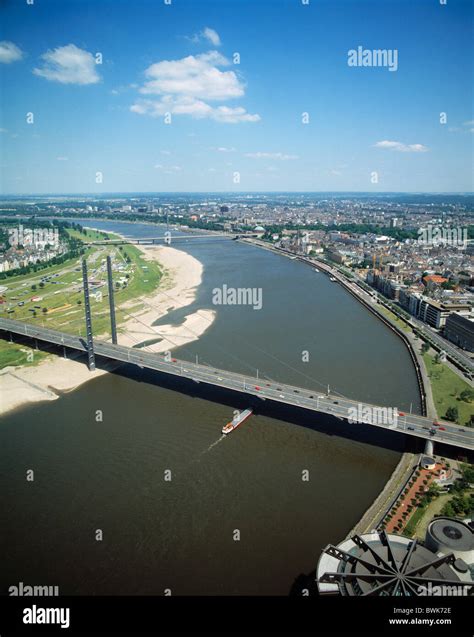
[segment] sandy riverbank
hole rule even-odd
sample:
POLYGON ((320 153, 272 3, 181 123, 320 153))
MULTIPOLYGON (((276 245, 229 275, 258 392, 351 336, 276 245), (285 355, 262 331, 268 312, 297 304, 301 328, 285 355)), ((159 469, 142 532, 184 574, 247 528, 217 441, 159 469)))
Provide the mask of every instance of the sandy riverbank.
MULTIPOLYGON (((164 274, 156 293, 142 299, 143 307, 139 312, 134 312, 134 318, 119 326, 118 344, 133 346, 145 341, 161 339, 159 342, 147 347, 147 351, 164 352, 196 340, 209 328, 215 317, 215 310, 199 310, 184 317, 183 321, 176 325, 166 324, 154 328, 153 323, 175 309, 186 307, 195 300, 198 287, 202 280, 203 266, 198 260, 186 253, 168 246, 138 246, 147 260, 157 260, 164 274)), ((90 380, 106 373, 114 367, 91 373, 83 362, 53 356, 36 366, 26 367, 8 367, 0 372, 0 414, 4 414, 12 410, 27 404, 47 400, 56 400, 64 391, 70 391, 90 380)), ((128 304, 136 306, 136 301, 128 304)))
POLYGON ((102 369, 90 372, 84 362, 62 358, 58 356, 53 356, 36 366, 28 367, 7 367, 0 371, 0 415, 30 403, 55 400, 65 391, 69 391, 90 380, 105 374, 108 370, 102 369))
POLYGON ((186 316, 183 322, 177 325, 165 324, 158 326, 153 326, 154 322, 173 310, 190 305, 196 298, 197 289, 202 279, 203 266, 197 259, 184 252, 168 246, 160 246, 140 247, 146 259, 155 260, 163 267, 164 274, 156 293, 143 299, 143 310, 138 313, 134 312, 135 318, 129 320, 121 327, 118 343, 132 347, 141 342, 162 339, 158 342, 147 346, 147 351, 164 352, 196 340, 211 326, 216 314, 214 310, 199 310, 186 316))

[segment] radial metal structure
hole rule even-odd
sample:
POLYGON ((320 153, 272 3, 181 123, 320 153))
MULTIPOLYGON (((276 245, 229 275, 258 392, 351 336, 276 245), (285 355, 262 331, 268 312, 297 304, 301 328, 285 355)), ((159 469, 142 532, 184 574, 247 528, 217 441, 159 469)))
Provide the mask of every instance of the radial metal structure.
POLYGON ((340 593, 344 595, 379 596, 417 596, 425 594, 421 591, 437 586, 467 586, 472 594, 474 583, 466 582, 458 578, 452 568, 457 559, 452 553, 438 556, 413 540, 403 538, 404 542, 397 541, 397 536, 389 536, 384 530, 370 535, 371 540, 369 541, 358 535, 351 537, 352 547, 349 551, 329 544, 322 553, 338 561, 337 570, 333 572, 325 571, 318 579, 319 584, 337 584, 340 593), (372 540, 376 534, 379 540, 372 540))

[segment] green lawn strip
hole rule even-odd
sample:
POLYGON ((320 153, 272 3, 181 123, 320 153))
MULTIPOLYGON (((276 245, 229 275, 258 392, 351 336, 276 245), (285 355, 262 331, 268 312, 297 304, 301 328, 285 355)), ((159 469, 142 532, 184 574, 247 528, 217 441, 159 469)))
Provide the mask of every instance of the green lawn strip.
POLYGON ((444 418, 448 407, 456 407, 459 413, 458 424, 464 425, 469 421, 470 417, 474 410, 474 405, 460 399, 460 395, 463 391, 472 389, 470 385, 454 372, 445 364, 435 362, 435 358, 426 352, 423 357, 430 380, 436 410, 440 418, 444 418))
POLYGON ((0 342, 0 370, 8 366, 32 366, 36 365, 48 357, 48 353, 36 350, 20 344, 14 343, 1 339, 0 342))
POLYGON ((426 530, 429 524, 436 514, 439 514, 443 506, 452 498, 452 494, 442 494, 430 502, 428 506, 425 509, 425 514, 419 522, 416 529, 416 536, 420 539, 424 540, 426 534, 426 530))
POLYGON ((412 537, 414 534, 417 526, 423 517, 428 506, 420 506, 412 515, 409 520, 402 534, 408 537, 412 537))
POLYGON ((395 314, 384 306, 380 304, 377 304, 376 307, 384 314, 394 322, 399 328, 408 333, 412 333, 413 330, 401 319, 395 314))
POLYGON ((85 229, 85 234, 75 229, 69 228, 68 227, 67 231, 70 236, 84 242, 88 240, 103 240, 106 238, 113 239, 120 238, 116 235, 110 233, 88 229, 85 229))

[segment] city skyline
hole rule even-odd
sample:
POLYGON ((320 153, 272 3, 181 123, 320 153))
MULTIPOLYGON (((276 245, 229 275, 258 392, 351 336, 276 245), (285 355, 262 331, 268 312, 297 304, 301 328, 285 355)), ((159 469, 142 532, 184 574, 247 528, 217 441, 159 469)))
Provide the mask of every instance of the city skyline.
POLYGON ((400 8, 399 3, 344 3, 284 1, 272 4, 231 1, 216 9, 212 2, 163 4, 143 2, 141 13, 117 1, 111 13, 106 3, 79 2, 5 6, 0 59, 5 102, 1 118, 3 195, 162 192, 472 192, 472 105, 470 40, 471 9, 468 2, 442 4, 415 2, 400 8), (387 51, 386 64, 379 67, 354 67, 363 60, 364 51, 387 51))

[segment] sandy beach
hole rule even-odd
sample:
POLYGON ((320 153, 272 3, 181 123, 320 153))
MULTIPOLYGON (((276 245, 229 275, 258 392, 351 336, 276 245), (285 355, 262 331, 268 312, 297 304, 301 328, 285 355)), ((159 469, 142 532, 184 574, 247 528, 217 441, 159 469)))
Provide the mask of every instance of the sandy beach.
MULTIPOLYGON (((147 347, 147 351, 164 352, 196 340, 210 327, 215 317, 215 310, 199 310, 185 316, 179 325, 164 324, 157 327, 152 324, 167 315, 172 310, 188 306, 195 300, 198 287, 202 280, 203 266, 197 259, 184 252, 168 246, 138 246, 147 260, 155 260, 160 264, 163 274, 159 287, 154 294, 138 300, 144 305, 139 312, 134 312, 134 318, 118 326, 118 343, 124 345, 133 346, 145 341, 161 340, 147 347)), ((96 378, 112 370, 115 365, 90 373, 85 363, 53 355, 37 366, 21 367, 7 367, 0 371, 0 414, 4 414, 12 410, 30 403, 56 399, 63 393, 72 390, 91 379, 96 378)), ((137 301, 133 301, 130 305, 136 305, 137 301)))
POLYGON ((171 311, 191 304, 195 299, 197 289, 202 279, 203 266, 197 259, 184 252, 168 246, 153 246, 145 248, 140 247, 146 259, 158 261, 164 272, 159 288, 152 296, 143 298, 144 309, 139 314, 135 313, 136 318, 128 320, 120 329, 119 343, 132 347, 141 342, 162 339, 158 342, 147 346, 147 351, 164 352, 196 340, 204 333, 212 323, 215 317, 215 310, 199 310, 194 313, 187 315, 181 325, 164 324, 159 326, 153 326, 154 322, 171 311))

